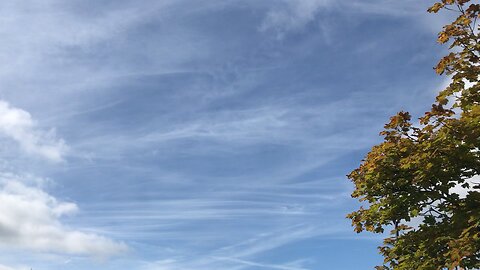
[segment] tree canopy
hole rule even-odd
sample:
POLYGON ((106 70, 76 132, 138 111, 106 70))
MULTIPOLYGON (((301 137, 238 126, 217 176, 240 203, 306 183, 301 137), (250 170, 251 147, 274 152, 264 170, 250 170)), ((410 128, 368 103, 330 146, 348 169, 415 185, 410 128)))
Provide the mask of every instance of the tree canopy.
POLYGON ((430 110, 420 117, 418 122, 413 123, 410 114, 403 111, 392 117, 381 133, 385 140, 371 149, 358 168, 351 172, 348 176, 356 187, 351 196, 362 201, 362 207, 348 215, 357 232, 367 231, 378 233, 390 230, 390 235, 379 249, 384 258, 383 264, 375 269, 421 269, 425 270, 456 269, 480 269, 480 179, 474 180, 480 173, 480 59, 479 28, 477 22, 480 12, 480 5, 468 0, 441 0, 428 9, 429 13, 452 12, 455 18, 451 23, 444 26, 438 37, 438 43, 449 44, 450 53, 441 59, 435 67, 437 73, 451 78, 451 83, 444 89, 440 91, 430 110))

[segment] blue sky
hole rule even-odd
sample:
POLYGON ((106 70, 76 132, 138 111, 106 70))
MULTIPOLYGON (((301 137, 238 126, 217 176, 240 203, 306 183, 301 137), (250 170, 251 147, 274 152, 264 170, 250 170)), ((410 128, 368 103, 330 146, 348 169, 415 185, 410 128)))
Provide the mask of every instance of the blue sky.
POLYGON ((113 269, 158 270, 315 270, 322 269, 355 270, 370 269, 382 261, 375 247, 381 243, 381 236, 354 233, 345 215, 359 206, 349 195, 353 187, 344 176, 357 166, 370 147, 381 140, 377 135, 389 116, 400 110, 407 110, 417 117, 428 109, 437 91, 446 84, 446 79, 435 75, 432 69, 445 49, 435 43, 436 34, 446 20, 442 15, 431 15, 424 12, 432 1, 338 0, 294 0, 124 1, 120 0, 76 1, 45 0, 41 1, 1 1, 0 6, 0 61, 0 218, 0 270, 113 269))

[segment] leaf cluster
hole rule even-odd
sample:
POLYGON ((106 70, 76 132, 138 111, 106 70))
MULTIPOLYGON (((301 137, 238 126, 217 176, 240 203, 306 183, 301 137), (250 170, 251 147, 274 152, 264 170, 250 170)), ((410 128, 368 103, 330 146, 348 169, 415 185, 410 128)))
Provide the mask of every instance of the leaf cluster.
POLYGON ((430 111, 420 118, 418 126, 413 124, 409 112, 400 112, 391 118, 381 133, 385 141, 373 147, 357 169, 347 175, 356 186, 351 196, 361 201, 363 206, 348 215, 356 232, 368 231, 382 234, 386 229, 390 229, 390 235, 379 249, 384 258, 384 263, 376 269, 423 269, 427 270, 454 269, 473 269, 480 268, 480 183, 472 183, 469 179, 480 174, 480 67, 479 62, 480 50, 477 20, 480 13, 480 4, 470 3, 470 0, 442 0, 431 7, 428 11, 434 14, 443 10, 454 11, 457 15, 454 21, 443 28, 438 37, 438 42, 443 44, 450 42, 451 53, 441 59, 435 68, 437 74, 446 74, 452 78, 452 82, 439 93, 430 111), (454 191, 459 187, 464 188, 466 195, 454 191))

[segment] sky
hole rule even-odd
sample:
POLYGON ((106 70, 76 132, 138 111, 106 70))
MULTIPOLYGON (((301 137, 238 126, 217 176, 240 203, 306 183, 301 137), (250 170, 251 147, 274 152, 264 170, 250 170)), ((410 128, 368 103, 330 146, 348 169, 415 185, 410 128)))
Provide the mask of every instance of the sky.
POLYGON ((7 0, 0 2, 0 208, 0 270, 115 269, 152 270, 356 270, 371 269, 382 262, 376 247, 381 244, 382 235, 356 234, 345 216, 360 205, 349 196, 354 187, 345 176, 357 166, 370 148, 383 139, 377 135, 390 116, 404 109, 419 117, 429 108, 436 94, 448 81, 436 75, 432 67, 447 50, 434 41, 448 15, 425 13, 431 1, 403 0, 227 0, 187 1, 64 0, 22 1, 7 0))

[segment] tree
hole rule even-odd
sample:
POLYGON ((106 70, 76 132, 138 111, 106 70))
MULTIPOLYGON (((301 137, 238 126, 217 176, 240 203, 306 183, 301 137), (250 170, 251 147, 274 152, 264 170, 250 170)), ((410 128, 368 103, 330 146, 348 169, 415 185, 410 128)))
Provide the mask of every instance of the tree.
POLYGON ((391 229, 390 234, 379 249, 384 258, 384 263, 375 269, 435 270, 446 269, 480 269, 480 183, 471 181, 472 177, 480 175, 480 58, 479 29, 477 22, 480 12, 480 4, 471 3, 470 0, 442 0, 427 10, 431 13, 445 11, 457 13, 453 22, 444 26, 438 37, 438 42, 442 44, 450 43, 450 53, 441 59, 435 68, 438 74, 451 77, 451 83, 439 93, 430 110, 421 117, 418 124, 414 125, 408 112, 400 112, 392 117, 381 133, 385 140, 371 149, 358 168, 351 172, 348 176, 355 186, 352 196, 362 202, 362 207, 348 215, 356 232, 368 231, 378 233, 391 229), (465 194, 460 194, 454 190, 460 186, 465 189, 465 194))

